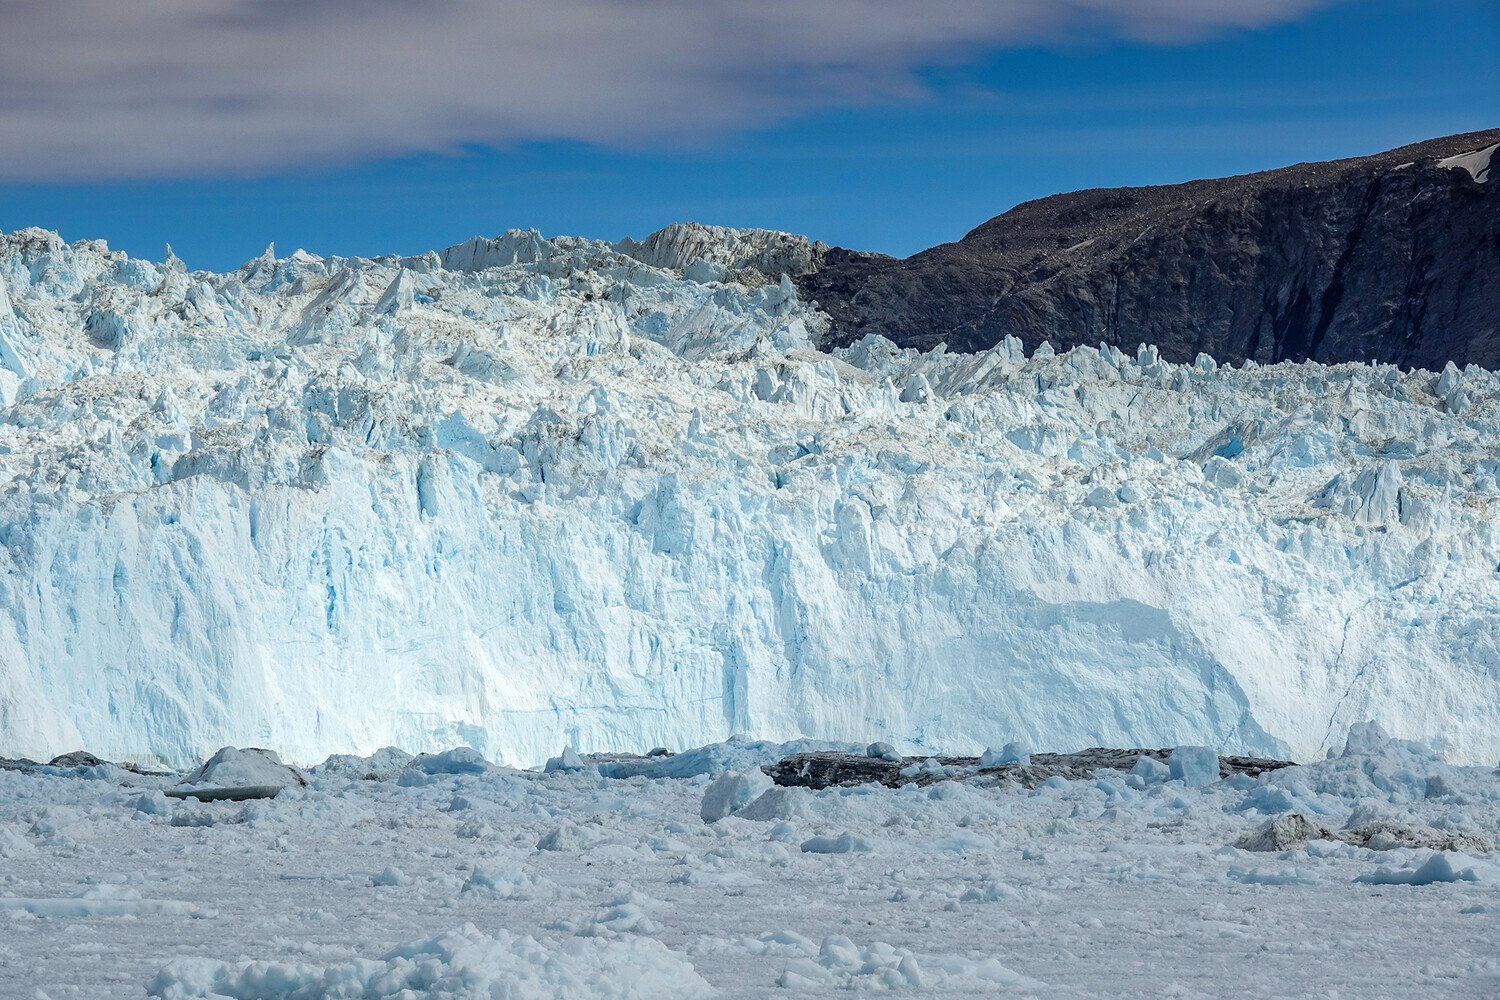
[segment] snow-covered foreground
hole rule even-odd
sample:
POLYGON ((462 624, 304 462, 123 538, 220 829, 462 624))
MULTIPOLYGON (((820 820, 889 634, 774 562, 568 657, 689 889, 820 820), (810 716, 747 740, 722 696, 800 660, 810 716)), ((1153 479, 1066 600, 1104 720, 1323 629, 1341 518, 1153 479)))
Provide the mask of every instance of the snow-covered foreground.
POLYGON ((1500 835, 1500 771, 1447 765, 1437 753, 1362 729, 1339 758, 1197 788, 1153 774, 1046 783, 1035 791, 946 780, 926 787, 776 788, 734 776, 791 748, 735 742, 644 764, 649 774, 607 779, 594 767, 542 775, 490 767, 469 753, 419 760, 333 761, 272 800, 208 804, 163 797, 170 778, 134 777, 113 767, 31 774, 0 770, 0 995, 26 1000, 223 997, 251 1000, 386 998, 437 1000, 842 996, 850 989, 941 996, 1092 997, 1500 997, 1500 867, 1487 850, 1500 835), (1329 839, 1379 827, 1368 848, 1323 838, 1283 851, 1248 852, 1230 845, 1291 813, 1327 827, 1329 839), (715 792, 738 780, 760 793, 746 803, 715 792), (1461 853, 1400 845, 1425 841, 1463 844, 1461 853), (728 801, 740 810, 710 824, 701 817, 728 801))
POLYGON ((1492 373, 1305 364, 1243 370, 1164 364, 1152 349, 1023 353, 1015 340, 975 356, 904 353, 875 337, 830 354, 814 349, 827 321, 785 280, 822 251, 798 236, 683 226, 618 245, 516 232, 412 258, 263 257, 230 274, 192 273, 174 256, 159 265, 34 229, 0 237, 0 752, 43 759, 82 747, 107 757, 190 765, 223 744, 274 746, 300 763, 391 744, 417 751, 472 745, 492 759, 529 767, 566 741, 585 751, 692 747, 740 733, 771 739, 889 740, 908 753, 974 753, 1004 735, 1051 747, 1197 744, 1306 761, 1321 755, 1353 721, 1376 717, 1394 734, 1436 742, 1452 760, 1491 763, 1500 755, 1500 518, 1500 383, 1492 373))

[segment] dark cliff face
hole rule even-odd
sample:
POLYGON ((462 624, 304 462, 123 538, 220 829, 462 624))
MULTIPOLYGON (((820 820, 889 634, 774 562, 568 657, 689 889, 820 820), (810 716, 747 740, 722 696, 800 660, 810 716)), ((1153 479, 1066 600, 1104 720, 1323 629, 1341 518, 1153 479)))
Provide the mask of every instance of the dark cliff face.
POLYGON ((1132 351, 1141 342, 1157 345, 1171 361, 1191 361, 1201 350, 1224 362, 1378 360, 1438 370, 1451 361, 1500 369, 1500 149, 1488 177, 1438 161, 1500 144, 1499 129, 1434 140, 1373 156, 1170 186, 1083 191, 1028 202, 978 227, 957 243, 941 245, 903 260, 836 249, 827 254, 820 270, 797 279, 801 297, 815 301, 834 318, 834 342, 847 344, 871 332, 922 350, 945 342, 952 350, 984 350, 1013 333, 1031 350, 1046 339, 1059 349, 1103 342, 1132 351))

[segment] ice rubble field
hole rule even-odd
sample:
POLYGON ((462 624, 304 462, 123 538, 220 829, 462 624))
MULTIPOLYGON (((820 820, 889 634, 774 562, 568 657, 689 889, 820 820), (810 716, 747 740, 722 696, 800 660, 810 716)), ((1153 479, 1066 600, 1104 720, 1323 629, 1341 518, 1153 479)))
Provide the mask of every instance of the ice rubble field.
POLYGON ((1487 371, 1408 372, 1360 364, 1232 369, 1089 349, 1026 358, 1014 340, 975 356, 904 353, 879 338, 820 354, 825 319, 779 275, 804 268, 817 248, 798 236, 687 226, 616 244, 515 232, 412 258, 261 257, 229 275, 191 272, 174 256, 159 265, 34 229, 0 239, 0 755, 40 758, 85 747, 105 757, 189 765, 222 744, 269 746, 302 763, 391 744, 416 752, 471 744, 493 760, 529 767, 566 741, 585 751, 697 746, 740 732, 770 739, 890 740, 906 752, 974 753, 1004 734, 1049 749, 1190 743, 1309 761, 1338 744, 1347 725, 1369 717, 1462 763, 1500 758, 1496 477, 1500 467, 1500 383, 1487 371))
POLYGON ((208 804, 170 800, 160 790, 181 776, 141 777, 112 766, 0 773, 0 994, 24 1000, 229 997, 238 1000, 538 1000, 732 998, 888 992, 933 996, 1261 998, 1500 997, 1500 867, 1486 850, 1500 835, 1500 770, 1449 765, 1439 753, 1362 728, 1334 758, 1253 778, 1238 776, 1202 787, 1120 774, 1091 781, 1051 780, 1035 790, 944 781, 927 787, 770 788, 713 824, 716 788, 796 747, 737 741, 646 763, 644 774, 605 778, 597 766, 545 774, 489 766, 470 753, 419 759, 332 760, 272 800, 208 804), (1336 830, 1377 821, 1431 838, 1460 837, 1470 853, 1405 848, 1389 837, 1382 851, 1321 838, 1285 851, 1251 852, 1230 845, 1291 812, 1336 830))

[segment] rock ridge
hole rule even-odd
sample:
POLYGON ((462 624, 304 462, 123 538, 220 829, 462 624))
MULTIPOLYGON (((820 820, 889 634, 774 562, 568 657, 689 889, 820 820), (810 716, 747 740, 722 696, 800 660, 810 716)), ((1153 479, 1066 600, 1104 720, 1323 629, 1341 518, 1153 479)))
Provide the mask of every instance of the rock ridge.
POLYGON ((796 278, 800 293, 834 318, 831 344, 848 344, 874 332, 908 348, 983 351, 1013 335, 1030 351, 1046 340, 1058 349, 1106 344, 1132 352, 1139 343, 1154 344, 1166 360, 1189 364, 1202 351, 1222 363, 1378 361, 1437 371, 1449 363, 1500 368, 1500 206, 1490 165, 1500 150, 1500 128, 1435 139, 1373 155, 1165 186, 1084 190, 1026 202, 975 228, 957 242, 934 247, 902 260, 832 247, 817 270, 796 278))

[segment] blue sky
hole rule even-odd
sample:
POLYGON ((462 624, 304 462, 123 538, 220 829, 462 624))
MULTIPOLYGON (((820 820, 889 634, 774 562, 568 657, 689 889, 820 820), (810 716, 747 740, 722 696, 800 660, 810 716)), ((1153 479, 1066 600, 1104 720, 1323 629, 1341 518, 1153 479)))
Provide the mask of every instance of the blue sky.
MULTIPOLYGON (((978 43, 953 43, 954 32, 985 34, 984 14, 955 4, 954 25, 905 51, 883 34, 839 55, 839 70, 808 70, 806 52, 788 69, 713 51, 684 70, 629 92, 635 66, 661 60, 647 41, 621 55, 616 74, 575 84, 540 72, 492 84, 491 105, 466 106, 464 124, 411 139, 413 123, 452 118, 440 87, 391 116, 355 107, 364 91, 338 97, 330 113, 357 126, 330 138, 329 118, 296 117, 307 98, 294 95, 274 123, 241 146, 213 131, 242 88, 248 104, 282 99, 255 94, 257 63, 235 78, 183 80, 182 89, 222 88, 208 119, 185 117, 158 135, 121 112, 70 106, 66 94, 40 116, 6 118, 4 102, 43 79, 0 76, 0 135, 13 130, 0 192, 0 230, 37 225, 160 260, 166 241, 194 268, 231 269, 274 241, 282 255, 300 246, 320 254, 414 253, 513 227, 615 239, 683 220, 799 231, 832 243, 902 255, 951 239, 1021 200, 1084 187, 1172 182, 1368 152, 1444 134, 1500 126, 1500 4, 1487 0, 1423 4, 1376 0, 1280 0, 1258 24, 1121 24, 1101 30, 1045 22, 999 25, 978 43), (534 118, 510 113, 536 105, 534 118)), ((149 86, 130 100, 147 111, 173 95, 151 77, 154 57, 143 50, 138 72, 149 86)), ((255 28, 270 37, 303 29, 284 17, 255 28)), ((1212 8, 1206 0, 1157 3, 1170 20, 1176 7, 1212 8)), ((44 57, 52 42, 44 34, 29 44, 44 57)), ((299 84, 303 96, 321 91, 315 82, 299 84)), ((426 73, 417 61, 396 72, 426 73)))

